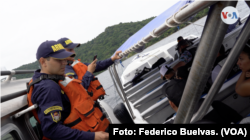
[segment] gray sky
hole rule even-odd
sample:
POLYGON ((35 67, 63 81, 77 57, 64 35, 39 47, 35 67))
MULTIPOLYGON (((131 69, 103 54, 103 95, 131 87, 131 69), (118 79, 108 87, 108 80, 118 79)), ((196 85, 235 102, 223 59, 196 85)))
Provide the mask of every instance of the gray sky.
POLYGON ((1 37, 1 61, 0 65, 2 69, 4 67, 8 70, 16 68, 24 64, 27 64, 36 61, 36 52, 38 47, 43 41, 50 40, 57 40, 63 37, 67 37, 77 43, 84 43, 94 38, 104 31, 106 27, 121 23, 122 22, 134 22, 143 20, 154 16, 158 16, 168 8, 177 2, 177 0, 101 0, 59 0, 6 0, 1 2, 0 7, 1 27, 0 25, 1 37))

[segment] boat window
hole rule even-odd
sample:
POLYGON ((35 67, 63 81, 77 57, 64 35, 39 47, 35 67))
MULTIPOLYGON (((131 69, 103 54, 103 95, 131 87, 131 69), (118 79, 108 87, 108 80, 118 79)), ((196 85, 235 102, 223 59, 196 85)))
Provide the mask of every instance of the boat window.
POLYGON ((20 140, 20 137, 19 137, 17 132, 13 130, 14 131, 12 131, 9 133, 1 137, 1 140, 20 140))
POLYGON ((29 119, 29 121, 35 133, 39 140, 41 140, 43 136, 41 128, 41 126, 34 117, 33 114, 29 119))

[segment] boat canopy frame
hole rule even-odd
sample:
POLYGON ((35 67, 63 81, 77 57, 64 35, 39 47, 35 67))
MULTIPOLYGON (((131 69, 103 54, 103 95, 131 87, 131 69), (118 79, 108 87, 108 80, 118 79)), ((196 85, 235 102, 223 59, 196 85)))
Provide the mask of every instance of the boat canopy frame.
POLYGON ((216 1, 196 1, 190 4, 188 3, 179 9, 179 11, 174 14, 169 18, 165 20, 165 22, 161 24, 158 28, 156 28, 152 31, 140 41, 137 43, 133 45, 123 52, 119 54, 120 57, 124 57, 135 50, 139 49, 140 48, 155 38, 159 37, 161 35, 169 29, 173 27, 176 27, 183 23, 185 23, 191 16, 204 9, 218 2, 216 1))

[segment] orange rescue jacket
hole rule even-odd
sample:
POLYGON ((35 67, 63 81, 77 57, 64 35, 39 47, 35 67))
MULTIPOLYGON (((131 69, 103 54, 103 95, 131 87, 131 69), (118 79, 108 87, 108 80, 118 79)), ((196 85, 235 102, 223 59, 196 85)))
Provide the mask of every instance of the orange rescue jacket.
MULTIPOLYGON (((99 106, 98 102, 94 102, 93 100, 86 91, 81 84, 81 81, 76 79, 70 79, 69 77, 65 77, 65 80, 60 80, 58 83, 61 88, 67 96, 69 98, 71 106, 71 111, 69 116, 65 119, 63 123, 64 125, 73 128, 71 129, 76 129, 84 131, 94 132, 99 131, 107 131, 110 122, 108 120, 102 112, 99 107, 99 106)), ((29 86, 33 81, 34 80, 31 80, 28 85, 28 93, 27 98, 28 102, 28 106, 32 106, 33 104, 31 100, 31 98, 33 90, 33 85, 29 86)), ((39 123, 41 123, 38 117, 36 110, 32 110, 32 112, 34 116, 39 123)), ((49 140, 48 138, 44 137, 43 136, 43 140, 49 140)))
MULTIPOLYGON (((91 81, 89 86, 87 90, 89 94, 95 102, 98 99, 104 99, 104 95, 106 94, 105 91, 97 78, 98 77, 94 77, 92 81, 91 81)), ((77 75, 79 80, 82 80, 83 77, 87 71, 87 69, 88 67, 84 64, 77 60, 76 60, 72 63, 71 67, 72 66, 77 75)))
POLYGON ((69 116, 64 120, 64 124, 67 126, 71 127, 73 129, 78 129, 80 130, 93 132, 100 131, 106 131, 109 125, 109 122, 107 118, 103 114, 98 106, 88 94, 84 88, 81 84, 81 81, 77 79, 70 79, 69 77, 65 77, 65 81, 59 81, 59 85, 68 97, 70 101, 71 105, 71 112, 69 116))
MULTIPOLYGON (((33 91, 33 87, 34 89, 33 85, 29 87, 29 85, 33 82, 32 78, 31 80, 27 85, 28 89, 27 90, 28 94, 27 95, 27 99, 28 105, 29 107, 33 105, 32 101, 31 100, 32 93, 33 91)), ((40 119, 39 121, 38 115, 36 109, 33 109, 32 112, 36 120, 41 124, 40 119)), ((50 140, 50 139, 44 136, 43 136, 42 140, 50 140)))

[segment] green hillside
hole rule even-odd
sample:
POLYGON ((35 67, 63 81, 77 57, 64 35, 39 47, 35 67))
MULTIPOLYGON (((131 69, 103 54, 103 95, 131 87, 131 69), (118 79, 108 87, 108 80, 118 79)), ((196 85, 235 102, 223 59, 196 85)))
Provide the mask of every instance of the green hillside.
MULTIPOLYGON (((75 50, 76 52, 76 59, 81 59, 82 62, 86 62, 88 63, 92 62, 93 56, 97 54, 98 61, 99 60, 103 60, 108 58, 114 53, 116 49, 120 47, 128 38, 139 30, 154 18, 155 17, 151 17, 142 21, 125 23, 120 23, 116 25, 112 26, 106 28, 105 31, 100 34, 95 38, 83 44, 81 44, 81 46, 75 50)), ((177 27, 170 29, 164 33, 164 34, 159 37, 154 39, 146 45, 146 48, 166 37, 170 35, 178 30, 177 27)), ((16 70, 29 70, 38 69, 39 65, 37 61, 35 61, 35 62, 23 65, 15 69, 16 70)), ((190 21, 193 22, 201 18, 206 15, 209 9, 207 8, 196 14, 196 16, 190 21)), ((34 74, 24 74, 22 75, 15 75, 13 76, 17 78, 15 79, 27 78, 32 76, 34 74)), ((180 25, 180 29, 185 27, 190 24, 186 23, 184 23, 180 25)), ((136 53, 130 53, 127 58, 128 58, 135 54, 136 53)), ((99 73, 95 73, 95 75, 99 74, 100 72, 99 73)))
POLYGON ((141 21, 137 22, 124 23, 120 23, 116 25, 112 26, 106 28, 104 32, 100 34, 95 38, 83 44, 78 48, 76 50, 76 54, 77 58, 78 58, 85 62, 91 62, 93 58, 93 56, 97 54, 98 61, 99 60, 101 60, 109 58, 115 51, 118 48, 131 36, 139 30, 154 18, 155 17, 151 17, 151 18, 141 21))

